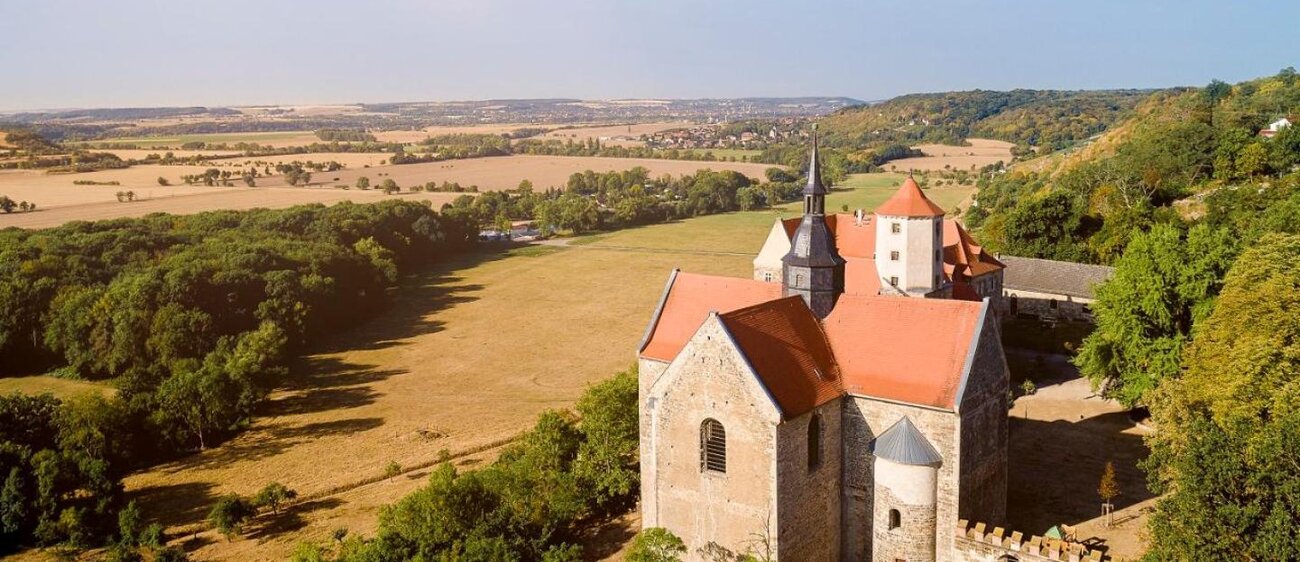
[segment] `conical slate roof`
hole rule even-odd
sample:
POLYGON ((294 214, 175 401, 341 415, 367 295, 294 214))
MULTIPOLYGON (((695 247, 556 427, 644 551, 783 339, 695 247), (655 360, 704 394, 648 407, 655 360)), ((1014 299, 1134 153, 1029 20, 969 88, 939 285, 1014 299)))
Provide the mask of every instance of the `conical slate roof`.
POLYGON ((875 456, 901 464, 917 466, 929 466, 936 467, 942 464, 943 459, 934 447, 913 424, 908 417, 903 417, 886 431, 877 437, 873 443, 873 452, 875 456))
POLYGON ((812 135, 812 146, 811 150, 807 183, 802 193, 806 195, 826 195, 828 191, 822 182, 820 167, 820 161, 818 152, 817 127, 814 123, 812 135))

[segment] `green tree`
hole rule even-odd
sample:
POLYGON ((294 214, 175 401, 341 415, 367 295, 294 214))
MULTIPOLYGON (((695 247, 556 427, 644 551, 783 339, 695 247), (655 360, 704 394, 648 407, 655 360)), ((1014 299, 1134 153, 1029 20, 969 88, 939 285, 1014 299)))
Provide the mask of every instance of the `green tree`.
POLYGON ((664 528, 652 527, 643 530, 636 535, 625 559, 629 562, 679 562, 687 550, 683 541, 671 532, 664 528))
POLYGON ((620 500, 629 500, 637 490, 638 479, 637 458, 639 443, 639 429, 637 417, 637 377, 635 368, 620 373, 589 388, 578 401, 577 409, 581 419, 580 427, 585 437, 575 462, 575 473, 588 483, 597 506, 620 500))
POLYGON ((229 494, 218 499, 208 514, 207 520, 210 525, 231 540, 236 535, 242 532, 242 528, 252 519, 256 512, 254 505, 248 499, 235 494, 229 494))
POLYGON ((1193 228, 1185 235, 1174 225, 1157 225, 1151 232, 1135 234, 1115 268, 1114 276, 1096 289, 1097 300, 1092 307, 1098 327, 1083 342, 1075 362, 1083 374, 1107 395, 1130 407, 1143 402, 1144 395, 1164 380, 1178 374, 1182 347, 1189 340, 1196 323, 1209 314, 1222 283, 1222 278, 1236 254, 1235 243, 1227 232, 1201 225, 1193 228))
POLYGON ((0 211, 3 211, 5 213, 12 213, 15 208, 17 207, 17 203, 12 199, 7 196, 0 195, 0 211))
POLYGON ((367 176, 362 176, 357 178, 355 185, 358 189, 367 190, 370 186, 370 180, 367 176))
POLYGON ((253 504, 258 507, 269 507, 273 513, 278 515, 278 509, 285 502, 293 500, 298 495, 296 491, 285 486, 278 482, 272 482, 259 491, 253 498, 253 504))
POLYGON ((1145 467, 1154 492, 1163 494, 1150 521, 1150 532, 1161 539, 1152 543, 1149 557, 1155 560, 1300 560, 1300 436, 1300 335, 1300 244, 1300 236, 1271 234, 1243 253, 1228 274, 1213 313, 1198 327, 1184 357, 1182 378, 1165 384, 1155 393, 1151 410, 1160 430, 1147 437, 1152 453, 1145 467))
POLYGON ((1055 192, 1019 205, 1007 218, 1003 231, 1005 253, 1029 257, 1069 261, 1091 261, 1082 248, 1085 235, 1082 210, 1075 197, 1066 192, 1055 192))
POLYGON ((157 179, 157 183, 161 186, 169 186, 170 182, 165 177, 159 176, 157 179))
POLYGON ((382 182, 380 187, 385 194, 390 194, 395 193, 400 191, 400 188, 396 182, 392 178, 387 178, 382 182))

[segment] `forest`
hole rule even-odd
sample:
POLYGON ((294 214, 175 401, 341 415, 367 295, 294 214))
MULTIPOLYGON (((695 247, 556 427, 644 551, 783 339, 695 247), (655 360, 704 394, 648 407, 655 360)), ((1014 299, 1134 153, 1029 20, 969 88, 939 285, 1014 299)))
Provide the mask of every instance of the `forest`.
POLYGON ((828 146, 857 149, 900 143, 909 145, 923 143, 959 144, 968 137, 991 138, 1044 149, 1049 151, 1062 149, 1099 133, 1128 116, 1135 106, 1154 92, 1146 90, 1100 90, 1084 91, 1028 90, 1019 89, 1008 91, 975 91, 903 95, 878 104, 845 108, 819 120, 828 146))
POLYGON ((589 171, 571 174, 565 188, 536 191, 526 179, 517 189, 460 196, 444 208, 444 213, 479 227, 506 229, 513 220, 536 220, 542 232, 565 231, 579 233, 615 229, 730 211, 757 209, 792 200, 801 188, 797 178, 780 169, 768 169, 770 181, 760 184, 737 172, 700 170, 693 175, 650 177, 648 169, 637 167, 626 171, 600 173, 589 171))
POLYGON ((1217 81, 1196 90, 1162 92, 1136 109, 1134 116, 1079 153, 1019 164, 1006 173, 985 169, 975 205, 964 216, 982 242, 997 252, 1114 265, 1113 278, 1096 288, 1096 328, 1079 346, 1074 362, 1099 392, 1126 406, 1149 409, 1155 431, 1146 438, 1152 454, 1143 464, 1151 491, 1161 495, 1149 521, 1150 561, 1300 559, 1300 432, 1300 323, 1295 312, 1300 306, 1300 127, 1284 127, 1270 138, 1256 133, 1265 125, 1300 108, 1300 77, 1289 67, 1273 76, 1231 85, 1217 81))
POLYGON ((101 545, 124 538, 116 522, 123 505, 121 478, 131 470, 217 444, 246 426, 256 406, 284 375, 286 361, 321 337, 382 311, 400 274, 429 265, 474 241, 477 233, 462 222, 415 202, 391 201, 367 205, 303 206, 280 210, 225 211, 186 216, 154 215, 143 218, 71 223, 50 230, 0 230, 0 377, 52 371, 63 377, 110 381, 115 392, 66 400, 16 394, 0 398, 0 544, 63 544, 80 547, 101 545))

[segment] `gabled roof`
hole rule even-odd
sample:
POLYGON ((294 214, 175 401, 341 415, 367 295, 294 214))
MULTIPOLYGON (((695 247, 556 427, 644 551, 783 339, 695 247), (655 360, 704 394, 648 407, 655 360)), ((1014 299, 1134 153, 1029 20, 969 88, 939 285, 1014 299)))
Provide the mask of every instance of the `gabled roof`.
POLYGON ((943 216, 945 213, 943 209, 928 199, 913 178, 909 176, 903 183, 899 190, 888 200, 875 210, 876 214, 885 216, 928 217, 943 216))
MULTIPOLYGON (((874 260, 876 241, 876 218, 868 213, 859 224, 852 214, 840 213, 826 216, 827 226, 833 235, 838 253, 846 260, 845 273, 845 290, 846 294, 867 295, 878 294, 881 282, 874 260)), ((975 242, 968 232, 955 220, 945 219, 943 233, 945 273, 949 281, 958 282, 1004 268, 1001 262, 975 242)), ((794 217, 780 220, 788 238, 792 237, 803 217, 794 217)))
POLYGON ((1113 274, 1113 268, 1105 266, 1013 256, 1001 256, 1000 258, 1006 265, 1004 276, 1004 288, 1090 299, 1094 298, 1094 288, 1109 279, 1113 274))
POLYGON ((916 466, 926 466, 937 467, 941 465, 943 461, 942 457, 929 441, 915 426, 909 418, 905 416, 876 438, 872 445, 872 451, 875 456, 901 464, 916 466))
POLYGON ((1006 267, 1003 263, 979 246, 964 228, 957 222, 953 220, 945 220, 943 237, 945 270, 951 280, 956 281, 975 277, 1006 267))
POLYGON ((823 322, 823 328, 834 352, 845 391, 849 393, 947 409, 955 408, 965 371, 967 358, 981 325, 984 303, 954 300, 846 295, 841 296, 833 311, 823 322))
POLYGON ((670 278, 660 305, 653 317, 640 350, 640 356, 670 362, 679 352, 712 311, 727 312, 778 298, 781 294, 781 284, 744 279, 675 272, 670 278))
POLYGON ((799 416, 840 396, 839 377, 833 354, 820 325, 801 297, 791 296, 721 314, 719 318, 787 419, 799 416))

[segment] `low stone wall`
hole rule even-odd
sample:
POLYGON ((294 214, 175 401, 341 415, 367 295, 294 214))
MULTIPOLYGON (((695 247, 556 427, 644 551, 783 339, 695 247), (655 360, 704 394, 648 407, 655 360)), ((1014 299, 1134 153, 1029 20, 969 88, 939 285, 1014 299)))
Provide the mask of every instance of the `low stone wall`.
POLYGON ((958 521, 955 529, 954 560, 962 562, 1001 562, 1005 561, 1032 562, 1100 562, 1108 560, 1100 550, 1091 549, 1080 543, 1034 536, 1026 537, 1020 532, 1008 532, 1002 527, 994 527, 990 532, 984 522, 972 524, 965 519, 958 521))

